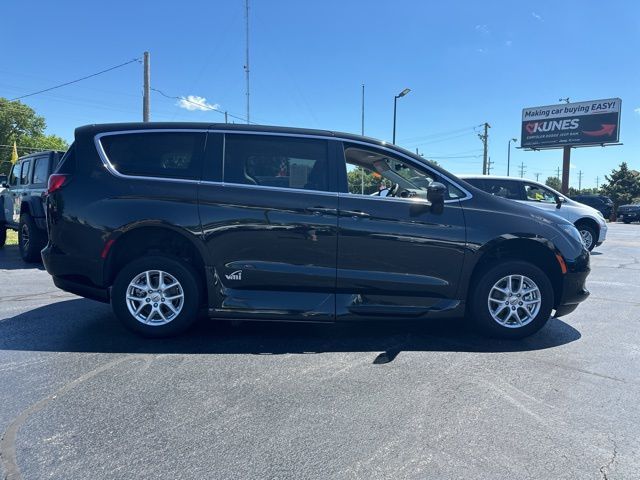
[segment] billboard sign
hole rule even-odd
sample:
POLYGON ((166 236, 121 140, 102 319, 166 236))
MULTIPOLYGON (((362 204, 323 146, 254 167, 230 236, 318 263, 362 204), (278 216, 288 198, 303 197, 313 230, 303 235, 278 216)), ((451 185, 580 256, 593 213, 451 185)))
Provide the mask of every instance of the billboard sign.
POLYGON ((521 137, 521 148, 555 148, 569 145, 573 146, 615 143, 619 142, 621 99, 617 98, 528 108, 523 109, 522 114, 521 137))

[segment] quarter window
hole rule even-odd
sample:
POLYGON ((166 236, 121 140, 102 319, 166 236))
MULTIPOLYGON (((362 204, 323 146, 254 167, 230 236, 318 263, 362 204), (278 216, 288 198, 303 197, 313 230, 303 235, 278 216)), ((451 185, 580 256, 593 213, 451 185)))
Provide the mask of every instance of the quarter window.
POLYGON ((31 161, 27 160, 22 163, 22 165, 20 177, 20 183, 21 185, 25 185, 29 183, 29 172, 31 161))
POLYGON ((126 175, 188 179, 198 179, 200 175, 200 160, 204 145, 204 134, 196 132, 150 132, 146 133, 120 134, 108 135, 101 138, 101 144, 110 163, 118 172, 126 175))
POLYGON ((47 182, 48 174, 49 157, 40 157, 35 160, 34 166, 34 170, 32 182, 34 184, 42 184, 47 182))
POLYGON ((224 182, 285 188, 328 191, 328 150, 327 141, 293 137, 247 135, 239 134, 228 134, 225 141, 224 182))

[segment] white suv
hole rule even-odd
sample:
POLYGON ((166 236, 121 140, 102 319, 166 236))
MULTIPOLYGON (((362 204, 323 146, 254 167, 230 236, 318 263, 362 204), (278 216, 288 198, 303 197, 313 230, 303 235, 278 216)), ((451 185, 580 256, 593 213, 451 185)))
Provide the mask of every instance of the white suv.
POLYGON ((549 211, 573 223, 579 230, 586 248, 590 251, 596 246, 602 245, 606 237, 607 227, 605 219, 598 210, 570 199, 546 185, 530 180, 518 178, 482 175, 474 176, 462 175, 458 177, 476 187, 489 193, 530 205, 549 211))

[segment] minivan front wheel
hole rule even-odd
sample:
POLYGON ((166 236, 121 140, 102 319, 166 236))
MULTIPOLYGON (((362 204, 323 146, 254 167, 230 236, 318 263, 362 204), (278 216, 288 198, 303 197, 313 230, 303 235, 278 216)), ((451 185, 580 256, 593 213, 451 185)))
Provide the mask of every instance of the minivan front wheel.
POLYGON ((582 224, 578 224, 577 227, 581 236, 584 245, 587 250, 592 251, 596 244, 596 234, 595 230, 591 227, 587 225, 582 224))
POLYGON ((550 317, 553 306, 553 289, 550 281, 543 271, 534 265, 527 262, 515 260, 507 260, 489 268, 481 275, 471 296, 469 314, 478 328, 487 335, 508 338, 523 338, 536 332, 542 328, 550 317))
POLYGON ((196 272, 190 265, 172 258, 160 256, 151 256, 138 259, 125 266, 117 276, 112 289, 111 300, 114 313, 126 327, 145 336, 154 337, 165 337, 179 334, 191 326, 197 317, 200 298, 196 272))

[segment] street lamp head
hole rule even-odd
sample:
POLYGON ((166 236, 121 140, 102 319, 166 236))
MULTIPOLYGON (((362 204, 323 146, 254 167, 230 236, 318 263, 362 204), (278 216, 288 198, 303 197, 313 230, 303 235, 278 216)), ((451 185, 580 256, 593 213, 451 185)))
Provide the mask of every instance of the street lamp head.
POLYGON ((411 90, 408 88, 406 88, 400 92, 397 96, 399 98, 403 97, 408 94, 411 90))
POLYGON ((515 143, 519 140, 516 138, 512 138, 511 141, 515 143))

